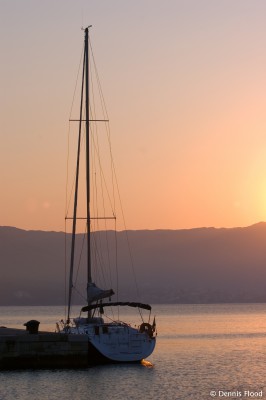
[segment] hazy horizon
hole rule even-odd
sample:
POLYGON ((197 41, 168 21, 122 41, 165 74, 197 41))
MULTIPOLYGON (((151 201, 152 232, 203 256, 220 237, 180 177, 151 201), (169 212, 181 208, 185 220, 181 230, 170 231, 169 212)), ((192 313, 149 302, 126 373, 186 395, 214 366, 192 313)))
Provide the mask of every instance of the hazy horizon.
MULTIPOLYGON (((130 231, 158 231, 163 230, 161 231, 166 231, 171 230, 169 231, 190 230, 211 229, 227 229, 248 228, 254 226, 256 226, 262 224, 266 224, 266 221, 259 221, 246 226, 228 226, 230 227, 224 226, 201 226, 186 228, 156 228, 148 229, 150 228, 132 229, 122 229, 116 230, 117 232, 130 231)), ((66 232, 64 230, 44 229, 27 229, 22 227, 7 225, 0 225, 0 228, 8 228, 21 230, 26 231, 47 232, 64 233, 71 234, 71 230, 66 232)), ((77 231, 76 233, 78 234, 82 234, 85 232, 81 231, 77 231)), ((106 229, 108 230, 112 231, 115 229, 106 229)), ((98 231, 104 231, 105 229, 102 229, 98 231)))

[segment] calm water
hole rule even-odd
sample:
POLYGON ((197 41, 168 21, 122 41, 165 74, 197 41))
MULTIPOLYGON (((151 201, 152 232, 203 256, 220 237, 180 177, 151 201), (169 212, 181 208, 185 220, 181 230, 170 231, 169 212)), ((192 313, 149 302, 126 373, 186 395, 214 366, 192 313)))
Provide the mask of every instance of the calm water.
MULTIPOLYGON (((100 366, 79 370, 4 371, 0 373, 0 400, 24 399, 33 400, 52 400, 56 399, 73 400, 95 399, 99 400, 146 399, 164 400, 189 399, 202 400, 214 398, 247 399, 266 399, 266 304, 252 304, 230 305, 157 305, 153 309, 157 317, 158 336, 156 350, 148 360, 154 365, 150 368, 140 365, 116 365, 100 366)), ((63 316, 64 310, 59 307, 0 307, 0 325, 20 327, 29 319, 38 319, 41 323, 40 328, 53 330, 55 321, 63 316)), ((127 315, 129 321, 132 315, 127 315)))

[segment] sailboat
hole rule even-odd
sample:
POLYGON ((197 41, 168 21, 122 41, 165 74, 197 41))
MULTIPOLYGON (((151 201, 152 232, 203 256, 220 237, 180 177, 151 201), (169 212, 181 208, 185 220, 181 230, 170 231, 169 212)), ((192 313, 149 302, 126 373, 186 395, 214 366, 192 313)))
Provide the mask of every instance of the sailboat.
POLYGON ((106 362, 139 362, 146 358, 153 352, 156 342, 156 329, 155 316, 151 324, 151 306, 140 302, 124 301, 113 301, 114 292, 112 288, 101 289, 94 280, 93 273, 92 247, 93 233, 91 229, 92 220, 97 218, 91 215, 90 196, 91 173, 90 168, 90 123, 100 121, 92 119, 90 104, 90 85, 89 40, 89 27, 84 29, 84 46, 80 109, 78 144, 75 178, 75 192, 74 197, 71 248, 70 263, 67 314, 65 320, 61 320, 57 327, 59 333, 86 335, 88 342, 88 362, 92 364, 106 362), (79 178, 81 141, 81 131, 85 123, 85 142, 86 158, 85 162, 86 176, 86 214, 85 218, 86 226, 87 257, 86 255, 87 274, 86 304, 82 307, 80 315, 74 318, 71 317, 72 295, 74 283, 73 273, 75 256, 76 238, 77 213, 79 178), (105 314, 111 308, 132 307, 138 310, 141 317, 140 324, 132 325, 119 319, 105 319, 105 314), (143 317, 143 313, 147 313, 147 323, 143 317), (85 113, 83 110, 85 105, 85 113))

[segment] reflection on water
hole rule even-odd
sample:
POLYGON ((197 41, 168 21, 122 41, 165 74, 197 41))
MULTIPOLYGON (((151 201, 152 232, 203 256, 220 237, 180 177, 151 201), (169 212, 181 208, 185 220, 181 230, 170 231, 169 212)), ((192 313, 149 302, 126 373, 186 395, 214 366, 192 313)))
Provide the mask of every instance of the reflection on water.
MULTIPOLYGON (((239 391, 244 399, 244 391, 262 391, 262 398, 266 398, 265 368, 266 362, 266 304, 252 304, 230 305, 154 305, 158 331, 157 346, 154 353, 146 361, 152 365, 145 364, 99 366, 81 370, 31 371, 5 371, 0 374, 0 400, 26 399, 30 400, 59 399, 69 400, 75 398, 82 400, 95 398, 108 400, 141 398, 161 400, 190 399, 202 400, 211 399, 210 391, 239 391)), ((53 330, 57 320, 63 317, 64 307, 1 307, 0 325, 20 327, 29 319, 39 319, 41 328, 53 330)), ((132 309, 123 317, 132 320, 132 309)))
POLYGON ((141 362, 142 365, 146 367, 151 368, 153 367, 153 365, 150 361, 143 359, 141 362))

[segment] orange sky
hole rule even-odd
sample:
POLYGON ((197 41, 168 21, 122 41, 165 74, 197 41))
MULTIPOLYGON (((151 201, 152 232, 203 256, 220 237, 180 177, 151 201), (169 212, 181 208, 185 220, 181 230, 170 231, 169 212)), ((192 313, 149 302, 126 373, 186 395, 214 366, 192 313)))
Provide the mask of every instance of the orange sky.
POLYGON ((207 226, 223 227, 246 226, 266 219, 266 119, 265 115, 266 93, 266 1, 226 0, 218 2, 211 0, 151 0, 128 2, 121 0, 88 1, 82 0, 59 1, 13 0, 0 3, 1 86, 0 99, 1 118, 0 123, 0 160, 1 170, 0 225, 10 225, 25 229, 64 230, 64 224, 68 120, 83 41, 82 25, 92 24, 91 36, 109 116, 117 175, 128 229, 174 229, 207 226))

